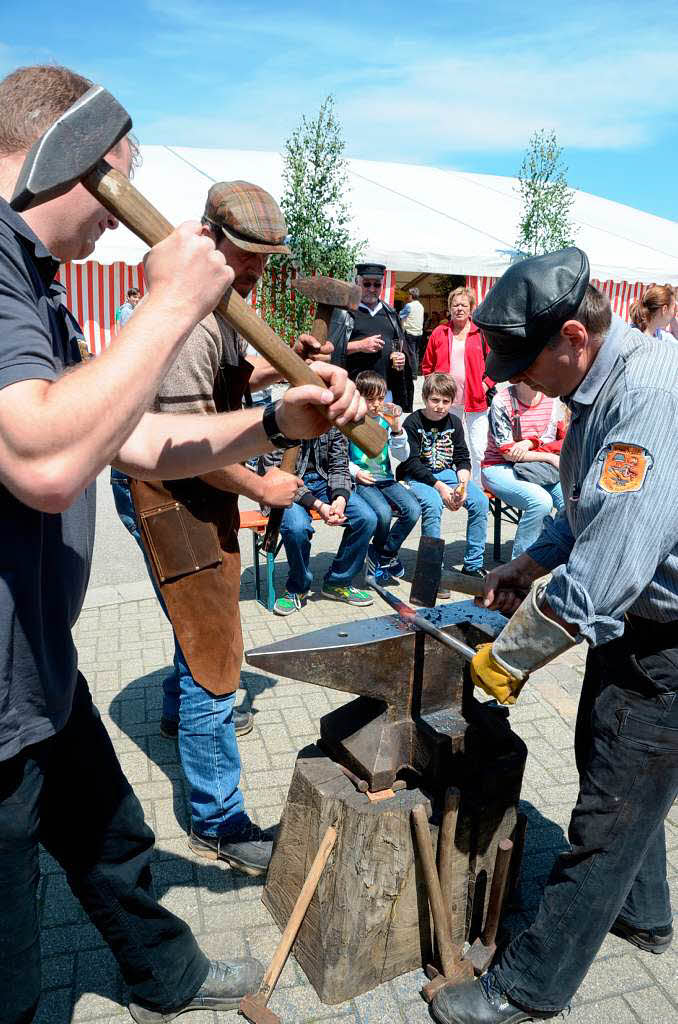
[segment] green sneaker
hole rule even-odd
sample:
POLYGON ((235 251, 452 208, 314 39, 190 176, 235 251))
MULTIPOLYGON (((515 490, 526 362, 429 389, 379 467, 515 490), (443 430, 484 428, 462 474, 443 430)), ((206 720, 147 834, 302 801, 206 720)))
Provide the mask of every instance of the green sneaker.
POLYGON ((307 594, 292 594, 286 591, 283 595, 276 599, 273 608, 274 614, 281 616, 288 616, 301 609, 306 604, 307 598, 307 594))
POLYGON ((357 606, 365 607, 373 604, 373 598, 369 592, 361 590, 351 586, 337 585, 331 585, 323 582, 322 590, 322 594, 331 599, 357 606))

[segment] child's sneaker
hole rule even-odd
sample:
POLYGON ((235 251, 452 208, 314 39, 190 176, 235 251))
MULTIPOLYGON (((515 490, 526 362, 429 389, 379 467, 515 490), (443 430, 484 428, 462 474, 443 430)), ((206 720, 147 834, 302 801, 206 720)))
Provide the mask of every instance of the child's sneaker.
POLYGON ((370 575, 374 575, 377 569, 381 568, 381 560, 373 544, 368 545, 365 565, 367 570, 370 575))
POLYGON ((273 609, 274 614, 281 616, 288 616, 301 609, 306 604, 307 598, 307 594, 292 594, 285 590, 285 593, 275 600, 273 609))
POLYGON ((322 594, 328 598, 352 605, 365 607, 373 604, 373 598, 367 591, 363 591, 351 586, 337 585, 332 585, 325 582, 322 587, 322 594))
POLYGON ((400 582, 399 579, 392 575, 390 571, 380 566, 377 566, 372 574, 369 573, 374 579, 376 583, 383 587, 390 585, 394 585, 398 586, 400 582))
POLYGON ((392 557, 381 560, 381 568, 393 577, 398 580, 402 578, 405 572, 403 563, 396 557, 392 557))

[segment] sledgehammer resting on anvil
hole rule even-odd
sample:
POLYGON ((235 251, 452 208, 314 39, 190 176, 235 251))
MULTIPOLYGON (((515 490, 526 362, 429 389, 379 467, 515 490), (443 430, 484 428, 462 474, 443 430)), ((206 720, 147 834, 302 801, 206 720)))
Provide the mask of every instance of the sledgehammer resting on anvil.
MULTIPOLYGON (((150 246, 154 246, 173 232, 173 226, 138 191, 125 176, 110 166, 103 158, 130 131, 132 124, 130 116, 111 94, 100 86, 93 86, 41 136, 28 153, 17 182, 11 206, 20 212, 62 195, 79 182, 113 215, 150 246)), ((324 387, 323 383, 307 364, 269 328, 231 287, 215 309, 294 386, 309 384, 324 387)), ((339 428, 369 455, 378 455, 387 443, 386 433, 373 419, 360 424, 350 424, 339 428)))

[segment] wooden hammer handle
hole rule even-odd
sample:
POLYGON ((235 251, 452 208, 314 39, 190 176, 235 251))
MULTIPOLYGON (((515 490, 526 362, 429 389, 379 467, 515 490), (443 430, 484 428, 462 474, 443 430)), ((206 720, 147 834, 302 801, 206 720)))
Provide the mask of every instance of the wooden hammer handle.
MULTIPOLYGON (((83 181, 84 186, 118 219, 135 234, 152 247, 168 236, 174 230, 173 226, 125 177, 102 159, 83 181)), ((296 353, 278 337, 275 333, 231 287, 215 308, 230 324, 294 386, 309 384, 324 387, 324 383, 296 353)), ((387 435, 375 420, 367 419, 361 424, 350 424, 339 429, 369 455, 377 456, 387 443, 387 435)))
POLYGON ((411 810, 411 816, 414 827, 418 850, 427 887, 443 974, 448 978, 454 973, 455 963, 459 958, 455 952, 450 933, 448 916, 434 859, 427 813, 423 805, 419 804, 411 810))
POLYGON ((495 942, 506 890, 513 843, 509 838, 503 838, 498 844, 485 924, 482 935, 482 944, 490 947, 495 942))
POLYGON ((288 957, 302 922, 318 884, 321 875, 337 839, 337 831, 331 825, 326 831, 303 886, 298 897, 280 941, 269 966, 265 973, 255 1000, 266 1006, 288 957))
MULTIPOLYGON (((264 537, 260 547, 264 552, 275 554, 278 543, 280 529, 285 509, 281 507, 271 507, 264 537)), ((299 453, 299 447, 284 450, 280 468, 283 472, 294 474, 299 453)))

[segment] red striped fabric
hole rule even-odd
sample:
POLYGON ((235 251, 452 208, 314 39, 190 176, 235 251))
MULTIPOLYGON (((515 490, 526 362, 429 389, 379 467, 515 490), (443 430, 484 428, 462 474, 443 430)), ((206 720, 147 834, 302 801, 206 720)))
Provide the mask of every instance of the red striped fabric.
MULTIPOLYGON (((118 263, 103 265, 94 262, 62 264, 57 278, 66 287, 66 303, 82 327, 90 351, 96 355, 108 346, 115 334, 115 312, 124 301, 128 287, 137 287, 144 294, 145 284, 142 262, 135 266, 118 263)), ((609 297, 614 312, 628 322, 630 305, 641 296, 647 285, 639 283, 604 281, 592 279, 592 283, 609 297)), ((471 275, 466 278, 467 286, 473 289, 480 303, 496 281, 496 277, 471 275)), ((396 284, 396 272, 387 269, 380 297, 393 306, 396 284)), ((250 304, 256 309, 257 293, 255 288, 249 298, 250 304)))

